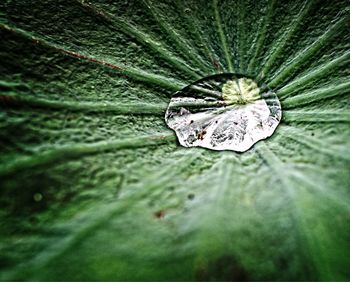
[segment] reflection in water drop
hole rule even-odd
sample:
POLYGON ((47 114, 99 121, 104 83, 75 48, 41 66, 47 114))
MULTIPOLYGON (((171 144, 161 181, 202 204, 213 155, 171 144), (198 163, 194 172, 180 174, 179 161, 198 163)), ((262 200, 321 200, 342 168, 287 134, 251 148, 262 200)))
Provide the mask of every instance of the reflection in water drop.
POLYGON ((221 74, 208 77, 200 80, 175 93, 170 102, 165 117, 167 125, 175 131, 181 145, 188 147, 198 146, 216 150, 231 150, 240 152, 244 152, 250 148, 258 141, 271 136, 279 123, 281 119, 281 106, 276 94, 263 85, 259 87, 253 79, 241 75, 227 74, 221 74))

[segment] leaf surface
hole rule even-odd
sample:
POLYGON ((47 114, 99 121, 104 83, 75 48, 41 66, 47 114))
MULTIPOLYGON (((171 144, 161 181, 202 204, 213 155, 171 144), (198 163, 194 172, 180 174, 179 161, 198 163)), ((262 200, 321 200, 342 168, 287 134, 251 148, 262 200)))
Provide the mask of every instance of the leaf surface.
POLYGON ((0 260, 1 280, 211 280, 314 280, 337 281, 349 280, 350 159, 349 96, 349 7, 346 1, 239 1, 218 0, 208 1, 133 1, 73 0, 17 1, 7 0, 0 3, 0 30, 2 41, 0 49, 0 186, 0 260), (198 148, 183 148, 177 143, 175 135, 164 123, 164 114, 172 93, 203 77, 224 72, 235 72, 254 77, 274 89, 282 104, 282 120, 273 136, 241 154, 230 151, 214 151, 198 148))

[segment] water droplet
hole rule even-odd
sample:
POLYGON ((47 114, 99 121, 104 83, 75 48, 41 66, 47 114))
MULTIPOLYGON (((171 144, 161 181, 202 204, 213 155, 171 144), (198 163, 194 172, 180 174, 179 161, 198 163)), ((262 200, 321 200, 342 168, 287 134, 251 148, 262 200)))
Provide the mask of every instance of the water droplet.
POLYGON ((33 196, 34 201, 37 202, 41 201, 43 199, 43 195, 40 193, 35 193, 33 196))
POLYGON ((252 147, 255 143, 272 135, 279 123, 282 115, 280 103, 276 94, 265 85, 260 86, 251 78, 240 75, 230 74, 221 74, 204 78, 186 87, 180 91, 176 92, 170 101, 165 117, 167 125, 175 131, 181 145, 187 147, 193 147, 197 146, 217 150, 231 150, 241 152, 245 151, 252 147))

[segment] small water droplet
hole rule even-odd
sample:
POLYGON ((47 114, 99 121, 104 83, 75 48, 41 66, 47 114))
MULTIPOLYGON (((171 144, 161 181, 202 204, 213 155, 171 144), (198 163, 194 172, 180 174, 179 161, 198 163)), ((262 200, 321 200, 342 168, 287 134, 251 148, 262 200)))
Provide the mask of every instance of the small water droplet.
POLYGON ((181 145, 187 147, 193 147, 197 146, 217 150, 231 150, 241 152, 245 151, 252 147, 255 143, 272 135, 279 123, 282 115, 280 103, 276 94, 269 89, 266 85, 260 86, 251 78, 240 75, 230 74, 221 74, 204 78, 194 83, 175 93, 171 99, 166 112, 165 118, 167 125, 175 131, 181 145))
POLYGON ((35 202, 39 202, 43 199, 43 195, 40 193, 35 193, 33 196, 33 198, 35 202))
POLYGON ((191 13, 191 9, 189 8, 185 8, 184 11, 186 14, 190 14, 191 13))

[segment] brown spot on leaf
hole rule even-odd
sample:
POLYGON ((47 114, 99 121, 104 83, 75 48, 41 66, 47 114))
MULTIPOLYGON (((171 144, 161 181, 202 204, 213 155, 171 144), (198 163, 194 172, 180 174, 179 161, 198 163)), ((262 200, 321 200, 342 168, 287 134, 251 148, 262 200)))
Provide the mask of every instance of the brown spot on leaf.
POLYGON ((221 67, 219 62, 217 61, 219 60, 213 60, 213 64, 216 70, 221 70, 221 67))

